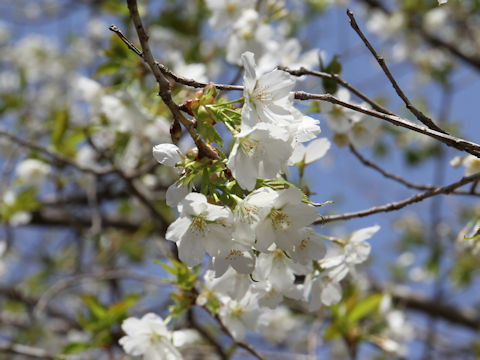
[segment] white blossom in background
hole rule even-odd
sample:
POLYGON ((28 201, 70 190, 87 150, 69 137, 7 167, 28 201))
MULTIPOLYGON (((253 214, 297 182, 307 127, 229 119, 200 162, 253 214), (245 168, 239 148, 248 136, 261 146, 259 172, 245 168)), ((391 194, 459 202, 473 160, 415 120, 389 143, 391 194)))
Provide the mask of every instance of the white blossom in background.
POLYGON ((469 252, 475 256, 478 256, 480 253, 480 219, 475 221, 470 221, 459 233, 456 239, 457 248, 461 251, 465 252, 469 252))
POLYGON ((279 248, 273 247, 267 252, 262 252, 257 259, 257 264, 252 277, 258 282, 253 285, 254 290, 259 296, 259 303, 265 307, 275 308, 283 298, 285 296, 295 299, 300 299, 302 296, 302 287, 295 284, 295 275, 305 275, 311 271, 311 266, 307 265, 303 265, 295 262, 291 259, 279 248))
POLYGON ((233 215, 230 209, 225 207, 209 204, 206 198, 203 194, 195 193, 190 193, 182 200, 178 206, 178 210, 180 215, 168 228, 165 238, 178 244, 179 258, 189 266, 194 266, 200 264, 206 252, 211 256, 215 256, 227 253, 232 249, 232 221, 233 215))
POLYGON ((272 27, 268 24, 262 22, 259 13, 252 8, 244 11, 234 24, 228 36, 226 48, 226 60, 230 63, 240 65, 241 63, 241 56, 244 52, 249 51, 260 57, 265 53, 267 43, 272 40, 274 33, 272 27))
POLYGON ((182 330, 177 330, 172 333, 172 339, 173 345, 177 348, 182 350, 188 348, 204 344, 204 340, 203 339, 197 330, 193 329, 180 329, 182 330))
POLYGON ((201 82, 207 82, 208 80, 206 74, 207 68, 205 64, 201 63, 193 63, 187 64, 181 52, 172 50, 173 51, 168 52, 167 55, 168 62, 172 64, 173 69, 175 73, 179 74, 183 77, 189 79, 194 79, 201 82))
MULTIPOLYGON (((325 116, 328 127, 336 133, 347 133, 350 129, 352 125, 352 120, 358 113, 352 110, 339 105, 325 102, 321 104, 321 109, 325 116)), ((350 93, 347 89, 341 88, 336 91, 335 97, 344 102, 350 102, 350 93)))
POLYGON ((470 176, 480 172, 480 158, 477 157, 473 155, 466 155, 468 156, 460 157, 458 156, 453 158, 450 162, 450 165, 454 167, 458 167, 462 165, 465 167, 465 171, 464 176, 470 176))
POLYGON ((212 12, 212 14, 209 20, 209 25, 213 28, 219 30, 223 29, 229 26, 237 20, 241 15, 244 10, 249 9, 253 9, 255 6, 256 0, 206 0, 206 5, 208 9, 212 12))
MULTIPOLYGON (((322 105, 322 110, 325 114, 325 118, 328 126, 334 133, 332 140, 338 146, 346 146, 351 144, 357 147, 372 147, 381 129, 381 123, 366 115, 335 104, 326 103, 322 105)), ((340 88, 335 95, 341 101, 353 103, 350 99, 350 92, 346 89, 340 88)), ((370 108, 368 104, 364 103, 356 104, 366 109, 370 108)))
POLYGON ((342 296, 342 289, 339 282, 335 279, 332 279, 327 273, 316 271, 315 272, 306 276, 304 284, 304 296, 308 306, 309 311, 317 311, 322 305, 330 306, 339 302, 342 296))
POLYGON ((272 41, 267 44, 266 54, 259 58, 257 70, 259 74, 262 74, 273 69, 279 65, 289 67, 293 69, 297 69, 302 67, 311 68, 318 67, 320 54, 318 50, 314 49, 311 50, 302 54, 301 55, 302 49, 299 39, 291 38, 284 41, 272 41))
MULTIPOLYGON (((249 275, 239 273, 230 267, 225 273, 218 277, 216 275, 215 271, 211 270, 207 270, 204 275, 204 287, 209 291, 213 291, 216 293, 238 300, 242 299, 250 288, 252 282, 249 275)), ((202 297, 204 290, 200 294, 198 302, 202 303, 201 297, 202 297)))
POLYGON ((355 266, 366 261, 371 250, 371 245, 365 241, 371 237, 381 228, 377 225, 361 229, 354 232, 346 239, 344 244, 332 243, 324 259, 319 262, 321 268, 326 269, 330 278, 337 282, 341 281, 349 272, 353 272, 355 266))
POLYGON ((273 344, 282 345, 286 344, 290 348, 292 348, 299 342, 300 338, 308 336, 306 331, 307 325, 301 316, 297 316, 292 313, 288 307, 284 306, 278 306, 276 309, 262 311, 261 320, 259 324, 259 333, 266 339, 273 344))
MULTIPOLYGON (((377 139, 379 132, 381 128, 381 122, 371 117, 364 114, 360 114, 360 116, 354 118, 352 123, 352 127, 348 133, 349 142, 353 145, 358 148, 365 147, 372 147, 377 139)), ((361 106, 368 109, 369 107, 365 104, 361 104, 361 106)))
POLYGON ((382 337, 375 342, 385 350, 398 356, 405 357, 407 352, 407 342, 415 337, 415 330, 412 325, 408 320, 404 312, 393 308, 392 305, 392 300, 390 295, 385 295, 380 303, 379 310, 386 321, 387 326, 382 335, 382 337))
POLYGON ((221 303, 219 312, 219 316, 222 322, 230 332, 233 337, 236 341, 245 341, 246 330, 256 331, 258 325, 261 312, 254 294, 248 292, 239 300, 235 300, 228 297, 222 296, 220 298, 221 303))
POLYGON ((448 2, 448 0, 438 0, 438 4, 440 5, 444 4, 448 2))
POLYGON ((122 330, 127 334, 119 340, 119 343, 127 354, 134 356, 143 356, 144 360, 164 359, 169 360, 179 360, 183 359, 182 355, 172 343, 172 334, 167 328, 163 319, 155 314, 149 312, 140 319, 132 317, 122 321, 122 330))
POLYGON ((50 165, 42 161, 35 159, 26 159, 17 164, 15 171, 17 177, 24 185, 37 187, 41 187, 45 181, 52 170, 50 165))

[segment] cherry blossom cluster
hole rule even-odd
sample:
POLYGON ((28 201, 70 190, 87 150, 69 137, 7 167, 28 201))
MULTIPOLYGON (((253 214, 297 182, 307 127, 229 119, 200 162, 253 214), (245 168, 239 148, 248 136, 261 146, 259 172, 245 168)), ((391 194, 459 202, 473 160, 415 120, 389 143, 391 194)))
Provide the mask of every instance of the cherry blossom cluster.
POLYGON ((167 191, 167 203, 177 206, 179 217, 167 228, 166 239, 177 243, 179 259, 191 267, 201 265, 207 253, 210 259, 209 265, 204 277, 204 285, 197 299, 197 304, 208 307, 214 298, 219 304, 218 315, 235 339, 242 342, 247 330, 256 331, 269 326, 268 314, 280 305, 285 297, 305 302, 309 311, 318 310, 322 304, 327 306, 340 302, 342 293, 340 281, 359 264, 367 260, 371 246, 366 242, 380 227, 375 226, 357 231, 344 240, 326 238, 316 233, 311 226, 319 217, 316 207, 299 189, 292 185, 279 189, 270 185, 283 173, 288 174, 289 165, 310 163, 322 157, 330 146, 328 139, 315 139, 320 132, 318 121, 303 114, 294 107, 292 92, 296 80, 290 75, 280 70, 258 75, 252 52, 245 52, 241 57, 244 69, 244 95, 239 124, 229 127, 233 137, 233 146, 228 156, 219 163, 231 173, 231 178, 221 190, 228 193, 231 204, 226 204, 210 193, 191 192, 194 185, 186 180, 199 159, 184 155, 177 146, 169 143, 156 145, 153 149, 154 156, 161 164, 177 168, 181 179, 167 191), (306 278, 303 284, 296 281, 299 276, 306 278), (311 141, 306 147, 302 144, 311 141))
POLYGON ((272 25, 273 20, 280 18, 288 13, 283 2, 279 1, 270 1, 263 5, 264 15, 256 6, 257 0, 207 0, 206 4, 212 14, 209 20, 210 26, 216 30, 222 30, 226 34, 226 59, 229 63, 238 65, 242 64, 241 55, 247 51, 252 51, 258 57, 258 72, 263 73, 278 65, 291 66, 296 68, 301 66, 310 67, 318 63, 319 55, 318 51, 312 50, 303 54, 300 42, 295 38, 287 38, 283 35, 288 29, 277 28, 272 25))

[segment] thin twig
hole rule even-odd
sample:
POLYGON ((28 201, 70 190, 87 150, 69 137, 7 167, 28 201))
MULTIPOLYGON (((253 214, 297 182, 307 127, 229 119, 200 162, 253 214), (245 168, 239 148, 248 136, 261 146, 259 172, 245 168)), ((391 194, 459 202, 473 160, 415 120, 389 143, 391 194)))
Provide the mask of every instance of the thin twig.
MULTIPOLYGON (((385 120, 397 126, 400 126, 431 137, 436 139, 448 145, 476 156, 480 158, 480 145, 472 142, 449 135, 442 131, 438 131, 423 127, 396 115, 372 100, 339 77, 333 77, 341 84, 353 92, 371 105, 373 110, 365 108, 361 106, 342 101, 329 94, 312 94, 301 91, 294 92, 294 97, 299 100, 318 100, 340 105, 365 114, 385 120)), ((167 69, 164 65, 156 63, 159 70, 179 83, 196 88, 203 88, 210 83, 199 82, 191 79, 187 79, 177 75, 167 69)), ((214 83, 210 84, 221 90, 232 90, 243 91, 243 86, 214 83)), ((299 71, 304 71, 308 74, 321 77, 326 74, 330 78, 331 74, 316 72, 305 69, 299 71)), ((288 70, 288 72, 292 71, 295 75, 296 70, 288 70)))
POLYGON ((363 217, 383 212, 388 212, 398 210, 406 206, 440 194, 447 194, 451 193, 456 189, 466 184, 480 180, 480 173, 479 173, 466 177, 464 177, 460 180, 447 186, 442 187, 438 187, 432 190, 425 192, 416 194, 410 197, 400 201, 394 202, 360 211, 334 215, 329 216, 325 216, 313 223, 316 224, 323 224, 335 221, 363 217))
POLYGON ((186 129, 194 141, 199 151, 199 155, 208 157, 212 159, 219 159, 219 156, 216 151, 202 140, 196 131, 194 122, 186 118, 181 111, 179 107, 173 100, 170 90, 170 84, 160 70, 151 52, 148 41, 149 38, 144 27, 138 10, 137 1, 135 0, 127 0, 127 5, 139 39, 142 49, 143 58, 150 68, 159 86, 159 95, 169 109, 175 121, 182 124, 186 129))
MULTIPOLYGON (((422 24, 414 21, 412 21, 408 24, 413 27, 413 31, 424 38, 426 42, 435 47, 444 49, 448 51, 466 63, 472 66, 477 70, 480 70, 480 58, 477 53, 469 53, 464 51, 465 48, 458 46, 458 41, 457 44, 448 42, 426 31, 422 24)), ((365 3, 371 7, 371 8, 380 10, 386 15, 390 16, 392 12, 381 2, 378 0, 357 0, 360 2, 365 3)))
POLYGON ((394 125, 406 128, 431 137, 447 145, 462 151, 465 151, 477 157, 480 157, 480 145, 460 138, 419 125, 398 116, 390 115, 347 102, 341 100, 329 94, 312 94, 301 91, 297 91, 295 94, 295 98, 301 100, 320 100, 343 106, 350 109, 375 117, 385 120, 394 125))
POLYGON ((27 356, 30 358, 41 359, 54 360, 55 356, 49 353, 44 349, 20 344, 12 343, 0 343, 0 352, 7 353, 15 354, 23 356, 27 356))
MULTIPOLYGON (((366 166, 371 168, 375 170, 381 174, 385 177, 391 179, 412 189, 423 190, 433 190, 438 187, 433 185, 415 184, 397 175, 393 174, 382 168, 377 164, 376 164, 362 156, 354 146, 350 144, 350 149, 353 154, 366 166)), ((476 196, 480 196, 480 194, 474 191, 468 190, 456 190, 451 193, 457 195, 476 196)), ((474 185, 475 183, 471 184, 474 185)))
POLYGON ((291 69, 287 67, 282 66, 278 66, 278 69, 289 73, 292 75, 297 76, 310 75, 318 77, 335 81, 339 84, 345 88, 349 90, 358 97, 366 102, 372 106, 372 108, 380 112, 391 115, 397 115, 376 102, 365 94, 336 74, 317 71, 312 70, 302 67, 299 69, 291 69))
POLYGON ((417 184, 410 182, 399 176, 390 173, 382 168, 376 164, 364 158, 351 143, 349 147, 352 153, 366 166, 370 167, 381 173, 384 177, 389 178, 398 182, 404 185, 409 188, 420 190, 432 190, 436 188, 435 186, 431 185, 425 185, 417 184))
POLYGON ((167 284, 158 278, 137 273, 125 270, 113 270, 105 272, 91 273, 75 275, 61 280, 57 282, 42 294, 42 296, 37 301, 33 311, 34 317, 38 319, 54 296, 66 289, 70 287, 79 285, 82 281, 103 281, 115 279, 127 279, 136 280, 142 282, 148 282, 159 286, 167 284))
POLYGON ((116 171, 112 168, 104 169, 95 169, 90 167, 86 167, 77 163, 73 160, 61 155, 54 153, 40 145, 28 140, 23 139, 8 132, 0 129, 0 137, 4 137, 13 142, 20 145, 39 152, 51 158, 60 165, 67 165, 75 168, 78 170, 100 176, 110 174, 116 171))
POLYGON ((373 286, 374 290, 389 293, 392 297, 395 303, 405 306, 410 309, 414 310, 439 318, 441 318, 455 324, 470 328, 476 331, 480 328, 480 314, 474 308, 454 306, 440 302, 435 298, 430 298, 402 285, 387 285, 381 286, 380 284, 373 282, 373 286))
MULTIPOLYGON (((163 75, 167 76, 172 79, 177 83, 193 87, 194 88, 203 88, 208 85, 208 83, 200 82, 193 79, 190 79, 177 75, 168 69, 165 65, 155 61, 155 65, 156 65, 163 75)), ((125 36, 117 26, 112 25, 108 28, 113 32, 126 44, 128 48, 135 52, 140 57, 144 58, 143 53, 125 36)), ((244 91, 242 86, 223 84, 215 84, 216 88, 220 90, 231 90, 244 91)))
POLYGON ((212 334, 200 325, 196 319, 192 308, 187 311, 187 316, 190 326, 197 330, 204 339, 211 344, 217 353, 221 360, 228 360, 229 358, 228 354, 225 351, 222 346, 216 339, 212 334))
POLYGON ((443 133, 448 134, 437 125, 428 117, 412 104, 408 98, 402 90, 391 73, 386 63, 384 58, 378 55, 378 54, 369 41, 363 33, 359 27, 353 13, 350 9, 346 11, 350 20, 350 24, 352 28, 358 35, 375 58, 387 77, 394 88, 399 97, 402 99, 406 106, 420 122, 432 129, 443 133))

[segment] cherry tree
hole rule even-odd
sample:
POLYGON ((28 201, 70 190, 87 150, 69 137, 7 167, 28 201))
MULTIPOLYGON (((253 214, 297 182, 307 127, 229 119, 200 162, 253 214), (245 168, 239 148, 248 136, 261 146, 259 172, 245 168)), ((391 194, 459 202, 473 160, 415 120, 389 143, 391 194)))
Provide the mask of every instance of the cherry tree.
POLYGON ((478 354, 477 283, 480 227, 477 184, 480 179, 480 149, 477 124, 471 121, 474 105, 458 94, 477 93, 480 59, 478 1, 280 0, 77 1, 43 0, 5 3, 0 28, 2 63, 0 70, 0 152, 1 156, 0 213, 4 227, 0 240, 0 358, 29 359, 266 359, 475 358, 478 354))

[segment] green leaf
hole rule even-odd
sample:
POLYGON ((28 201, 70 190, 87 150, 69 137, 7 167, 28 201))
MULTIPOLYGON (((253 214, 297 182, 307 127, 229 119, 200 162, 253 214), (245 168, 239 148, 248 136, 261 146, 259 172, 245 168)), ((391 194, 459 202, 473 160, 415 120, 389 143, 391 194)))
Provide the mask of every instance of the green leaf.
POLYGON ((384 294, 373 294, 358 302, 354 307, 348 314, 348 319, 351 323, 355 323, 377 311, 378 308, 383 298, 384 294))
POLYGON ((65 108, 56 111, 52 114, 52 118, 54 123, 53 128, 51 135, 51 141, 54 147, 58 151, 62 150, 63 139, 69 124, 69 115, 68 110, 65 108))
POLYGON ((93 347, 93 344, 90 342, 71 342, 64 346, 61 352, 61 353, 66 355, 76 353, 89 349, 93 347))
MULTIPOLYGON (((342 69, 342 65, 341 64, 338 60, 338 55, 335 55, 329 64, 326 66, 321 65, 321 70, 330 74, 334 74, 338 75, 341 74, 342 69)), ((338 84, 335 80, 323 78, 322 82, 324 89, 327 93, 334 94, 335 94, 338 88, 338 84)))
POLYGON ((92 295, 85 295, 81 297, 87 307, 95 318, 100 319, 106 316, 107 314, 107 308, 101 304, 100 303, 96 297, 92 295))

